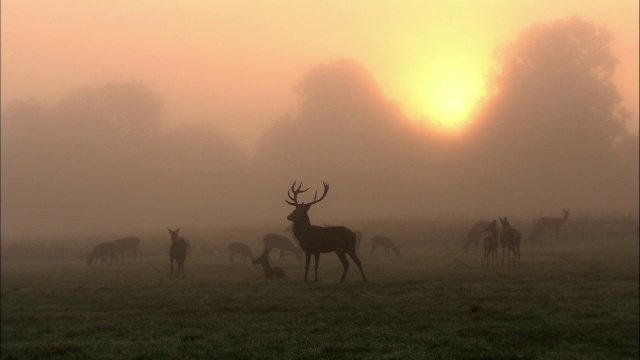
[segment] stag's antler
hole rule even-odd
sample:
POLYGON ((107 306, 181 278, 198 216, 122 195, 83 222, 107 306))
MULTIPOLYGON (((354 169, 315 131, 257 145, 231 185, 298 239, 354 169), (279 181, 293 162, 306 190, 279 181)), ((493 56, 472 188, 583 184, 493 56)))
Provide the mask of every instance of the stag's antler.
MULTIPOLYGON (((301 190, 302 183, 300 183, 296 190, 296 183, 295 180, 291 187, 288 191, 288 196, 293 202, 286 200, 284 201, 289 204, 296 207, 303 204, 305 203, 299 203, 297 198, 298 194, 308 191, 308 189, 301 190)), ((329 185, 325 182, 323 182, 324 190, 323 194, 320 199, 317 199, 317 189, 314 196, 314 201, 306 205, 310 206, 323 200, 327 194, 329 189, 329 185)))

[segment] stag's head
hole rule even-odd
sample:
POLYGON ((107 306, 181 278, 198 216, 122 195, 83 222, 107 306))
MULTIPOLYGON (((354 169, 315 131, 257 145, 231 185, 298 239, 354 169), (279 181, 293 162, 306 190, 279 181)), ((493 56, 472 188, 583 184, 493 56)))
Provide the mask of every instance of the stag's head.
POLYGON ((168 228, 167 229, 170 234, 172 242, 173 241, 177 240, 178 236, 178 231, 179 233, 180 228, 177 228, 175 231, 168 228))
POLYGON ((311 207, 313 205, 321 201, 325 198, 327 194, 329 189, 329 185, 325 182, 323 182, 324 190, 322 195, 318 200, 317 195, 317 190, 312 202, 305 204, 304 202, 300 203, 298 200, 298 195, 307 191, 308 189, 301 190, 302 183, 301 182, 296 189, 296 183, 295 181, 288 191, 288 196, 291 201, 285 200, 288 204, 294 206, 295 208, 290 215, 286 218, 294 223, 298 223, 302 222, 310 224, 310 221, 308 215, 308 211, 311 207))

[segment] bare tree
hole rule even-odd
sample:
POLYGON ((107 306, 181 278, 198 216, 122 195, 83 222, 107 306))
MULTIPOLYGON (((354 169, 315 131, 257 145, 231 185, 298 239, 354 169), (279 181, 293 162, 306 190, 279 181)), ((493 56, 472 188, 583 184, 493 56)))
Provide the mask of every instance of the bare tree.
POLYGON ((170 253, 171 275, 173 278, 173 263, 175 259, 177 265, 176 278, 178 278, 181 270, 182 270, 182 277, 185 277, 184 268, 184 262, 187 254, 188 248, 188 244, 187 240, 183 238, 178 236, 179 228, 174 231, 168 228, 170 234, 171 240, 170 253))
POLYGON ((248 257, 252 260, 256 259, 255 258, 251 250, 247 244, 243 243, 235 242, 231 242, 228 247, 230 254, 229 260, 232 262, 235 255, 238 254, 240 255, 240 260, 243 261, 248 257))
POLYGON ((392 240, 387 237, 383 236, 375 236, 371 238, 371 255, 373 255, 375 248, 379 247, 383 247, 386 255, 389 255, 390 249, 394 251, 396 255, 400 255, 399 248, 394 244, 392 240))
POLYGON ((466 239, 463 246, 464 253, 468 253, 472 244, 474 247, 474 252, 478 253, 477 252, 478 244, 482 238, 483 240, 488 233, 488 228, 491 223, 487 221, 477 221, 472 227, 469 231, 466 239))
POLYGON ((497 224, 496 220, 493 220, 486 229, 490 233, 486 235, 483 240, 484 249, 483 266, 491 267, 492 260, 496 267, 498 266, 497 250, 499 245, 498 235, 497 224))
POLYGON ((97 263, 98 257, 103 265, 107 257, 111 258, 110 265, 117 261, 117 250, 115 244, 112 242, 104 242, 96 245, 91 253, 87 258, 87 264, 91 266, 94 262, 97 263))
POLYGON ((133 256, 134 260, 139 257, 142 261, 142 253, 139 248, 140 240, 138 237, 132 236, 116 239, 114 243, 116 247, 116 251, 119 259, 120 258, 124 259, 124 250, 133 250, 133 256))
POLYGON ((562 217, 542 217, 534 224, 532 234, 530 238, 530 243, 533 244, 537 243, 541 243, 541 238, 545 229, 554 230, 556 235, 556 239, 559 240, 559 230, 566 222, 568 220, 570 209, 562 209, 563 215, 562 217))
POLYGON ((309 189, 301 190, 302 183, 296 188, 296 182, 295 181, 288 192, 288 198, 293 201, 284 200, 289 204, 296 207, 287 219, 293 222, 293 232, 306 256, 305 271, 305 276, 304 280, 307 282, 308 270, 312 254, 315 258, 315 281, 318 280, 317 276, 318 262, 321 253, 335 252, 342 263, 344 268, 341 281, 344 281, 350 264, 344 254, 348 254, 356 264, 360 270, 363 280, 366 281, 365 275, 355 249, 356 237, 354 232, 343 226, 335 226, 323 227, 311 225, 308 213, 311 206, 323 200, 326 196, 329 189, 329 185, 323 181, 324 191, 320 199, 317 199, 317 191, 313 201, 307 204, 298 202, 298 195, 309 189))
POLYGON ((296 247, 290 240, 290 239, 284 236, 276 234, 266 234, 263 238, 263 243, 265 248, 270 251, 275 248, 280 250, 279 260, 284 262, 284 252, 289 251, 293 252, 298 260, 301 260, 303 252, 300 248, 296 247))
POLYGON ((503 245, 503 260, 502 264, 504 267, 505 253, 504 255, 505 246, 507 249, 507 262, 509 262, 509 258, 512 251, 513 253, 513 259, 512 266, 515 266, 516 261, 516 257, 520 265, 520 251, 521 233, 516 229, 511 227, 507 217, 501 218, 499 217, 502 227, 501 235, 500 236, 500 240, 503 245))
POLYGON ((255 265, 261 264, 263 268, 265 276, 265 278, 269 279, 273 279, 288 278, 285 272, 282 268, 278 267, 271 267, 268 256, 269 254, 269 249, 265 248, 263 252, 259 257, 251 262, 255 265))

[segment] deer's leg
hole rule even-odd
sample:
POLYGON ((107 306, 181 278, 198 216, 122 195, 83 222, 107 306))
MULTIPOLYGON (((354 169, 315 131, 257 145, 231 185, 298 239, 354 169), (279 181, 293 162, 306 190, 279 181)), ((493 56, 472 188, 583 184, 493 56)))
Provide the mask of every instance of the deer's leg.
POLYGON ((357 255, 357 254, 354 249, 354 251, 353 252, 349 252, 349 255, 356 264, 358 267, 361 273, 363 280, 364 281, 366 282, 367 281, 362 267, 361 262, 357 255))
POLYGON ((317 282, 318 280, 317 274, 318 266, 319 261, 320 253, 315 253, 317 254, 314 254, 315 261, 314 266, 315 273, 315 277, 314 281, 317 282))
POLYGON ((310 265, 311 254, 305 252, 306 259, 305 260, 305 275, 304 279, 305 283, 307 281, 309 265, 310 265))
POLYGON ((350 265, 350 264, 346 258, 345 253, 343 252, 337 252, 336 250, 336 253, 340 261, 342 262, 343 266, 343 272, 341 280, 341 282, 344 282, 348 269, 350 265))

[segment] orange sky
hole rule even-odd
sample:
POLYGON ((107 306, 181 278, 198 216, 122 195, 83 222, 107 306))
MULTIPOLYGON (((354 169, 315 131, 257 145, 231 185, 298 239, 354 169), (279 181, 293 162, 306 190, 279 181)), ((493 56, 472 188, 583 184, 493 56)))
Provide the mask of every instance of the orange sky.
POLYGON ((53 103, 63 94, 81 86, 96 86, 113 81, 141 81, 163 97, 166 119, 172 121, 209 121, 248 148, 264 128, 282 115, 295 112, 297 99, 292 87, 315 65, 344 57, 354 59, 372 72, 387 96, 398 104, 413 118, 427 118, 456 127, 455 121, 463 119, 482 91, 484 77, 491 67, 494 48, 516 37, 519 32, 535 22, 555 20, 574 15, 607 28, 614 34, 613 52, 621 61, 615 79, 629 109, 634 113, 633 130, 638 131, 639 6, 637 0, 540 0, 536 2, 505 0, 465 1, 367 1, 313 1, 309 0, 257 1, 151 1, 3 0, 1 4, 1 78, 2 106, 11 100, 35 97, 53 103))

